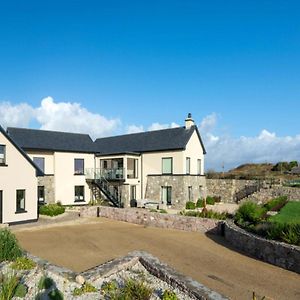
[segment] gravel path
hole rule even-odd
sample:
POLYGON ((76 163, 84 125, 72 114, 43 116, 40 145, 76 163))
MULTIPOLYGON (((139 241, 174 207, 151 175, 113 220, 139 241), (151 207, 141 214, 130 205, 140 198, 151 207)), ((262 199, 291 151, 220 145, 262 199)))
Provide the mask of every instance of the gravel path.
POLYGON ((255 291, 258 296, 266 296, 270 299, 300 299, 300 275, 254 259, 232 250, 223 238, 218 236, 209 236, 199 233, 174 230, 165 230, 158 228, 152 228, 100 218, 102 219, 90 219, 91 224, 68 225, 37 230, 16 231, 17 237, 24 248, 33 254, 46 259, 58 265, 64 266, 75 271, 82 271, 90 268, 117 257, 123 256, 134 250, 144 250, 156 256, 162 261, 173 267, 178 271, 198 281, 212 289, 233 299, 252 299, 252 292, 255 291))

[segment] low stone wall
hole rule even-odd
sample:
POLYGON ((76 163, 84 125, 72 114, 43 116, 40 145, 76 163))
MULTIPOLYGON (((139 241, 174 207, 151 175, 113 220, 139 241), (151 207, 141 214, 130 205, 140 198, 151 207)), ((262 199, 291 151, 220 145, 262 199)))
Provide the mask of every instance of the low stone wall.
POLYGON ((107 218, 146 226, 150 226, 164 228, 176 229, 188 231, 207 232, 214 233, 218 233, 218 220, 209 219, 183 216, 178 215, 164 214, 154 212, 150 212, 144 209, 124 208, 123 209, 117 208, 108 207, 100 206, 95 206, 91 207, 82 207, 80 211, 80 217, 103 217, 107 218))
POLYGON ((219 222, 220 230, 224 236, 227 241, 231 243, 231 245, 255 257, 264 261, 272 264, 286 269, 295 272, 300 273, 300 247, 284 243, 271 240, 268 240, 250 233, 240 228, 234 224, 230 222, 219 222))

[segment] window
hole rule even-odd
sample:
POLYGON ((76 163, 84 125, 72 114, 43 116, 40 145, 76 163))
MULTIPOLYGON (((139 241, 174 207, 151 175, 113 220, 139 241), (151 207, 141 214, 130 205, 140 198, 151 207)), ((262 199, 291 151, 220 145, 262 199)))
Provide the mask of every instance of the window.
POLYGON ((202 166, 201 163, 202 165, 201 159, 198 159, 197 162, 197 174, 200 175, 201 175, 202 172, 201 171, 202 166))
POLYGON ((16 193, 16 213, 25 212, 25 190, 17 190, 16 193))
POLYGON ((164 186, 162 187, 161 200, 162 204, 163 204, 171 205, 172 203, 172 199, 171 201, 172 195, 172 187, 170 186, 164 186))
POLYGON ((40 203, 44 203, 45 201, 45 191, 44 186, 38 186, 38 202, 40 203))
POLYGON ((187 157, 186 160, 186 174, 190 174, 190 157, 187 157))
POLYGON ((162 158, 162 174, 172 174, 173 172, 173 163, 172 158, 162 158))
POLYGON ((77 175, 84 175, 84 159, 74 159, 74 174, 77 175))
POLYGON ((75 186, 75 202, 82 202, 86 201, 84 199, 84 186, 75 186))
POLYGON ((5 165, 6 161, 6 146, 4 145, 0 145, 0 165, 5 165))
POLYGON ((131 179, 136 178, 138 178, 138 159, 128 158, 127 161, 127 178, 131 179))
POLYGON ((188 199, 189 201, 193 201, 192 188, 192 186, 188 186, 188 199))
POLYGON ((44 173, 45 167, 45 159, 42 157, 33 157, 33 162, 38 166, 40 170, 44 173))

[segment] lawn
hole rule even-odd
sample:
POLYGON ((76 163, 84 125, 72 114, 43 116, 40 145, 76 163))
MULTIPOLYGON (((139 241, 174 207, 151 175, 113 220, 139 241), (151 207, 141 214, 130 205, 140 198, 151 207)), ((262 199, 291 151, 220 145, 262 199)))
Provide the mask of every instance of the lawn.
POLYGON ((271 217, 270 220, 270 221, 274 222, 283 223, 299 223, 300 225, 300 202, 292 201, 290 201, 281 209, 277 215, 271 217))

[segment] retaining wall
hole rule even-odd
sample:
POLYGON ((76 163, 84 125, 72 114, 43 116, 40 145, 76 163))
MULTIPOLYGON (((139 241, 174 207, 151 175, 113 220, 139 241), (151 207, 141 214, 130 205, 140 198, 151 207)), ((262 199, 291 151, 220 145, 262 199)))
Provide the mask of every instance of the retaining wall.
POLYGON ((203 232, 218 233, 218 225, 219 221, 217 220, 176 215, 168 214, 164 214, 156 212, 150 212, 144 209, 124 208, 123 209, 117 208, 98 206, 94 206, 92 207, 82 207, 80 211, 80 216, 85 217, 103 217, 120 221, 123 221, 146 226, 150 226, 164 228, 176 229, 188 231, 194 231, 203 232))
POLYGON ((225 239, 233 246, 259 259, 272 264, 286 269, 295 272, 300 273, 300 247, 284 243, 271 240, 268 240, 250 233, 240 228, 234 224, 230 222, 220 222, 219 226, 223 228, 220 229, 224 235, 225 239))

